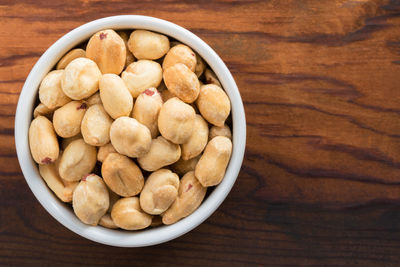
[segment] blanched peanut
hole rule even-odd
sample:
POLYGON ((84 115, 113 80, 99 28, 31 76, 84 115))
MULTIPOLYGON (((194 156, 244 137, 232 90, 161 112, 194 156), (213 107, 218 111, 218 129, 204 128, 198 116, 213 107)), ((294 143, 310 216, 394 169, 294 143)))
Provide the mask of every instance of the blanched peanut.
POLYGON ((39 90, 39 99, 44 105, 50 109, 54 109, 58 107, 62 106, 71 101, 69 97, 64 94, 61 87, 61 81, 63 74, 64 70, 56 70, 48 73, 43 79, 40 85, 39 90))
POLYGON ((167 140, 164 137, 160 136, 152 140, 150 149, 148 153, 138 158, 138 162, 142 169, 149 171, 154 171, 178 161, 181 155, 181 150, 180 146, 171 142, 167 140))
POLYGON ((109 197, 106 185, 100 177, 94 174, 90 174, 82 179, 78 186, 76 188, 73 194, 73 209, 76 215, 83 223, 91 225, 97 225, 102 216, 106 213, 109 205, 109 197))
POLYGON ((87 144, 94 146, 101 146, 106 144, 110 142, 110 138, 109 134, 111 125, 113 121, 107 113, 101 104, 97 104, 88 108, 83 118, 81 125, 81 131, 83 138, 87 144))
POLYGON ((231 156, 232 148, 232 143, 230 139, 226 137, 222 136, 217 136, 212 139, 207 145, 204 152, 195 168, 195 175, 201 184, 205 187, 213 186, 219 184, 222 180, 225 174, 226 169, 231 156))
POLYGON ((216 75, 212 70, 207 68, 204 72, 205 78, 206 85, 207 84, 212 84, 216 85, 220 87, 222 87, 222 86, 219 81, 216 75))
POLYGON ((29 141, 30 149, 33 159, 39 164, 49 164, 55 162, 59 155, 59 146, 56 134, 55 134, 52 123, 44 116, 39 116, 31 122, 29 129, 29 141))
POLYGON ((187 142, 181 145, 182 151, 182 157, 185 161, 186 160, 193 158, 199 155, 204 149, 207 144, 208 140, 209 131, 207 122, 203 119, 200 115, 196 114, 195 121, 193 127, 193 132, 191 136, 187 142))
POLYGON ((161 82, 162 78, 162 69, 159 63, 149 60, 139 60, 129 65, 126 69, 121 76, 131 94, 133 98, 137 98, 142 92, 151 87, 158 87, 161 82))
POLYGON ((140 205, 143 210, 147 213, 153 215, 158 215, 166 211, 175 200, 177 198, 179 185, 179 176, 167 169, 161 169, 154 172, 150 175, 146 181, 145 185, 140 195, 140 205))
POLYGON ((181 158, 175 163, 172 166, 171 164, 171 169, 176 173, 181 176, 182 176, 188 172, 193 171, 194 171, 197 164, 201 156, 202 155, 198 155, 197 157, 192 158, 188 160, 184 160, 181 158))
POLYGON ((112 145, 116 149, 118 153, 125 155, 129 157, 138 157, 142 156, 147 153, 150 149, 151 141, 151 134, 148 128, 139 122, 135 119, 128 117, 120 117, 113 122, 110 129, 110 137, 112 145))
POLYGON ((182 44, 178 44, 170 49, 166 55, 164 59, 162 67, 163 67, 163 71, 170 67, 178 63, 181 63, 185 65, 193 72, 195 71, 196 65, 196 56, 194 52, 187 46, 182 44))
POLYGON ((41 103, 39 103, 34 110, 33 114, 34 118, 37 118, 39 116, 44 116, 46 117, 50 120, 52 120, 52 116, 53 116, 54 109, 50 109, 43 104, 41 103))
POLYGON ((126 67, 135 61, 135 58, 131 52, 128 47, 128 42, 130 35, 127 31, 117 31, 117 32, 123 40, 125 44, 126 50, 126 58, 125 67, 126 67))
POLYGON ((63 181, 65 188, 64 186, 63 194, 64 198, 68 201, 66 202, 71 202, 72 200, 74 190, 75 190, 79 183, 78 181, 70 182, 66 181, 62 179, 61 180, 63 181))
POLYGON ((222 127, 214 126, 213 125, 210 129, 209 136, 209 140, 210 140, 217 136, 224 136, 232 140, 232 134, 230 128, 225 123, 222 127))
POLYGON ((114 119, 123 116, 129 116, 132 110, 133 104, 133 99, 130 93, 122 79, 118 75, 112 74, 106 74, 101 77, 99 85, 100 89, 100 96, 105 109, 110 116, 114 119))
POLYGON ((97 92, 85 100, 85 102, 89 107, 96 104, 102 104, 101 97, 100 99, 100 94, 101 93, 97 92))
POLYGON ((166 36, 156 33, 145 30, 136 30, 131 33, 128 43, 129 49, 137 59, 150 59, 152 60, 160 58, 165 55, 168 51, 170 47, 168 38, 166 36))
POLYGON ((144 183, 144 178, 142 173, 138 166, 130 159, 123 155, 116 153, 112 153, 107 156, 103 163, 101 171, 104 180, 108 187, 117 194, 121 196, 128 197, 136 195, 142 190, 144 183))
MULTIPOLYGON (((66 138, 62 138, 61 143, 61 149, 64 150, 65 150, 68 145, 73 141, 78 139, 82 139, 83 138, 81 134, 81 133, 78 134, 72 137, 66 138)), ((60 156, 61 158, 61 155, 60 156)))
POLYGON ((189 105, 174 97, 165 102, 162 107, 159 114, 158 120, 158 124, 159 130, 163 137, 171 141, 176 144, 182 144, 188 141, 192 134, 195 117, 195 112, 193 108, 189 105))
POLYGON ((44 165, 39 165, 39 171, 41 176, 48 186, 62 202, 70 202, 72 199, 72 194, 70 195, 64 193, 65 186, 61 178, 58 173, 58 171, 54 163, 50 164, 44 165))
POLYGON ((86 57, 86 53, 85 50, 78 48, 77 49, 73 49, 67 53, 61 58, 57 64, 56 68, 57 70, 61 69, 65 69, 66 66, 73 60, 80 57, 86 57))
POLYGON ((139 122, 148 127, 151 133, 152 139, 159 135, 158 127, 158 123, 157 119, 158 119, 159 112, 163 104, 161 97, 156 88, 150 88, 145 90, 142 94, 140 94, 136 100, 135 105, 133 109, 132 117, 136 119, 139 122))
POLYGON ((178 192, 178 196, 176 200, 166 212, 162 214, 162 219, 163 223, 168 225, 176 222, 183 218, 188 216, 198 208, 205 196, 207 189, 201 185, 194 175, 194 172, 189 172, 182 177, 179 188, 178 192))
POLYGON ((103 162, 110 153, 117 153, 117 152, 111 143, 109 143, 105 145, 99 147, 97 155, 97 159, 99 162, 103 162))
POLYGON ((71 101, 62 107, 58 109, 54 112, 53 119, 54 128, 57 134, 61 137, 66 138, 74 136, 80 133, 81 127, 81 123, 86 111, 87 107, 86 103, 79 101, 71 101))
POLYGON ((77 181, 92 171, 96 163, 96 148, 85 143, 83 139, 77 139, 79 140, 72 141, 67 147, 62 155, 59 165, 59 173, 62 179, 69 181, 77 181))
POLYGON ((106 213, 106 214, 102 216, 98 224, 104 227, 111 229, 117 229, 118 227, 113 221, 111 217, 110 213, 106 213))
POLYGON ((205 64, 202 58, 196 53, 196 64, 195 69, 194 71, 197 77, 200 77, 204 71, 206 66, 205 65, 205 64))
POLYGON ((115 224, 119 227, 126 230, 136 230, 143 229, 149 226, 152 220, 152 216, 144 213, 140 207, 139 198, 135 197, 130 197, 128 198, 122 198, 115 203, 111 213, 111 216, 115 224))
POLYGON ((199 96, 196 102, 198 108, 202 116, 210 123, 214 125, 222 127, 224 125, 225 121, 229 115, 230 111, 230 102, 228 97, 224 91, 219 86, 212 84, 208 84, 201 87, 199 96))
POLYGON ((181 63, 178 63, 164 70, 163 75, 164 81, 166 86, 172 93, 178 97, 183 101, 187 103, 191 103, 195 101, 199 94, 200 88, 200 84, 198 79, 196 75, 185 65, 181 63))
POLYGON ((126 56, 126 47, 124 41, 114 30, 108 29, 106 30, 100 31, 93 35, 90 39, 87 45, 86 52, 86 56, 96 62, 100 69, 103 74, 107 73, 120 74, 125 66, 126 56))
POLYGON ((81 100, 90 96, 95 93, 98 89, 99 80, 101 76, 101 73, 95 62, 87 58, 77 58, 70 62, 65 69, 61 82, 62 89, 65 94, 72 99, 77 100, 81 100))

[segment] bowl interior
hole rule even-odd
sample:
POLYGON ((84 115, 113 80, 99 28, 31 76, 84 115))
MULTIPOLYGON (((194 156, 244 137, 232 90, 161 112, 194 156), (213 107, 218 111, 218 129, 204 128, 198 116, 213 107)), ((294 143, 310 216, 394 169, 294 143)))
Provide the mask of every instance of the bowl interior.
POLYGON ((79 27, 66 34, 51 46, 40 58, 31 71, 24 85, 18 101, 15 122, 15 139, 18 158, 24 176, 33 193, 45 209, 62 224, 77 234, 94 241, 105 244, 124 247, 136 247, 153 245, 168 241, 186 233, 196 227, 211 215, 223 201, 231 189, 239 172, 243 158, 246 140, 246 125, 243 104, 235 81, 224 63, 212 49, 198 37, 187 30, 170 22, 146 16, 126 15, 105 18, 90 22, 79 27), (54 66, 63 55, 71 49, 89 38, 96 32, 107 28, 118 29, 146 29, 167 35, 191 47, 206 61, 216 74, 228 95, 232 104, 233 149, 231 159, 222 182, 217 186, 194 213, 172 225, 132 232, 130 231, 113 230, 101 227, 87 226, 77 219, 71 208, 56 198, 40 176, 36 164, 31 157, 28 140, 28 131, 32 116, 32 111, 37 95, 38 86, 43 78, 54 66))

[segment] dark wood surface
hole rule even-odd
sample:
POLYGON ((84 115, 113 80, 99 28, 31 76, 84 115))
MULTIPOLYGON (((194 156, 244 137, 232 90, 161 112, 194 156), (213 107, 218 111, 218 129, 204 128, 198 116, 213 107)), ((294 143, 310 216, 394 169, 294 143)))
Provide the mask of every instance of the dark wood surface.
POLYGON ((271 266, 400 266, 400 1, 356 0, 212 1, 88 1, 0 0, 0 249, 0 265, 96 265, 122 264, 126 265, 271 266), (245 106, 248 130, 248 139, 243 167, 232 191, 220 208, 201 226, 174 241, 152 247, 130 249, 105 246, 86 240, 63 227, 42 208, 29 189, 21 173, 16 156, 13 133, 15 109, 21 88, 30 70, 42 53, 62 35, 81 24, 98 18, 118 14, 142 14, 166 19, 189 29, 211 45, 227 64, 238 84, 245 106))

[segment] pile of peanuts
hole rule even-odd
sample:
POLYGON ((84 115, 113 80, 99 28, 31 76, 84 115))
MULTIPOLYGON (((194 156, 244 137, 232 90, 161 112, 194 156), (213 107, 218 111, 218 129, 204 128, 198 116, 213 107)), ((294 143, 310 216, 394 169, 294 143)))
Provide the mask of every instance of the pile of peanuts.
POLYGON ((113 229, 137 230, 152 226, 172 224, 189 215, 197 209, 205 197, 208 188, 219 184, 223 178, 232 153, 232 134, 228 124, 231 107, 229 99, 214 73, 206 65, 202 58, 189 47, 176 41, 170 41, 167 36, 146 30, 122 31, 108 29, 95 33, 86 44, 86 49, 76 48, 64 55, 53 70, 44 77, 39 88, 39 103, 34 110, 29 132, 29 143, 32 157, 39 165, 40 175, 59 199, 71 204, 75 214, 85 224, 102 226, 113 229))

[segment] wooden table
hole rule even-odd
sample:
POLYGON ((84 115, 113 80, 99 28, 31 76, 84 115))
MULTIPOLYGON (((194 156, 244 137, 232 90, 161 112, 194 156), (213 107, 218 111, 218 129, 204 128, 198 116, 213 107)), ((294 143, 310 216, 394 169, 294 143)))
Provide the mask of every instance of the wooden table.
POLYGON ((0 265, 21 265, 80 264, 84 265, 107 264, 145 265, 254 266, 399 266, 400 260, 400 1, 358 0, 330 0, 210 1, 87 1, 1 0, 0 5, 0 242, 0 265), (65 33, 86 22, 102 17, 120 14, 142 14, 166 19, 189 29, 211 45, 227 64, 236 80, 245 105, 248 130, 246 154, 240 175, 231 193, 218 210, 203 224, 191 232, 173 241, 153 247, 130 249, 105 246, 86 240, 63 227, 42 208, 29 189, 21 173, 16 156, 13 132, 15 110, 20 90, 31 68, 46 49, 65 33))

